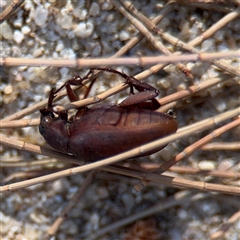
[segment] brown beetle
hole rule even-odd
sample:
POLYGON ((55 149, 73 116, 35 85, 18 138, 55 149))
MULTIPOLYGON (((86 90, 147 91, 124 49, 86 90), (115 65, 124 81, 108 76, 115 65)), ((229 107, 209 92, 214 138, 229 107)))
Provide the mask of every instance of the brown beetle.
MULTIPOLYGON (((65 153, 69 153, 85 161, 96 161, 121 153, 170 134, 176 132, 177 128, 177 123, 174 117, 168 114, 158 112, 154 111, 159 108, 161 104, 154 98, 159 94, 158 90, 146 83, 139 81, 133 77, 109 68, 93 68, 87 76, 91 74, 93 70, 102 70, 112 72, 119 74, 126 79, 126 83, 130 86, 131 95, 127 98, 117 105, 103 105, 90 108, 80 108, 73 119, 69 119, 66 111, 56 113, 54 112, 52 103, 55 96, 63 87, 66 87, 69 99, 73 101, 79 100, 69 85, 81 85, 86 76, 84 78, 76 77, 68 81, 56 91, 52 90, 50 93, 47 108, 40 110, 41 116, 41 121, 39 127, 39 131, 49 145, 55 149, 65 153), (136 94, 132 94, 135 87, 140 92, 136 94), (79 112, 81 112, 81 116, 79 118, 79 112)), ((160 147, 154 151, 143 154, 148 155, 163 148, 164 147, 160 147)))

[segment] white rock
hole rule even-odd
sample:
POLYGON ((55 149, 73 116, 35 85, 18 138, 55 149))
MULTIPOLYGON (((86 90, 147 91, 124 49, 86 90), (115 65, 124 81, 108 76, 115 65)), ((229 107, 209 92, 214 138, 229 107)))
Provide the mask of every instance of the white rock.
POLYGON ((161 81, 160 79, 159 85, 162 87, 160 88, 167 89, 171 86, 170 85, 169 81, 165 80, 167 79, 162 79, 161 81))
POLYGON ((42 54, 42 50, 43 49, 39 48, 35 50, 34 49, 33 55, 35 58, 41 56, 42 54))
POLYGON ((212 39, 208 39, 204 41, 201 46, 202 48, 201 52, 202 50, 203 52, 208 50, 209 51, 214 51, 215 50, 213 46, 215 46, 214 40, 212 39))
POLYGON ((59 71, 61 75, 62 78, 66 78, 67 74, 69 73, 69 69, 65 67, 64 67, 59 70, 59 71))
POLYGON ((74 30, 74 32, 77 37, 84 38, 88 37, 92 34, 94 29, 94 25, 90 22, 85 22, 87 23, 81 22, 74 30))
POLYGON ((13 91, 13 86, 11 85, 7 85, 3 90, 4 94, 8 95, 12 93, 13 91))
POLYGON ((18 30, 15 30, 14 33, 14 41, 18 44, 20 44, 24 38, 24 36, 22 32, 18 30))
POLYGON ((3 8, 6 6, 7 2, 3 0, 1 1, 0 2, 0 7, 3 8))
POLYGON ((69 31, 67 35, 68 37, 68 39, 74 39, 75 38, 75 34, 74 31, 69 31))
POLYGON ((15 20, 13 24, 15 28, 21 28, 22 26, 23 18, 19 18, 15 20))
POLYGON ((59 54, 57 52, 53 52, 52 57, 54 59, 58 59, 59 58, 59 54))
POLYGON ((77 18, 79 18, 79 20, 85 20, 88 13, 89 12, 85 9, 81 9, 77 8, 73 10, 73 15, 77 18))
POLYGON ((92 229, 94 230, 98 229, 100 217, 99 217, 98 213, 93 213, 90 218, 91 219, 89 219, 92 224, 92 229))
POLYGON ((101 10, 111 10, 113 7, 113 5, 109 2, 105 1, 101 6, 101 10))
POLYGON ((1 24, 1 28, 0 35, 4 38, 8 40, 12 40, 13 38, 13 32, 11 28, 6 21, 1 24))
POLYGON ((20 48, 17 46, 13 46, 12 49, 12 56, 15 57, 20 57, 20 56, 22 53, 21 48, 20 48))
POLYGON ((26 25, 22 27, 21 32, 25 35, 29 33, 30 33, 31 30, 29 26, 26 25))
POLYGON ((58 52, 62 51, 64 48, 63 42, 61 41, 59 41, 56 47, 55 51, 58 52))
POLYGON ((209 170, 214 170, 216 167, 216 163, 212 161, 200 161, 198 165, 199 169, 204 170, 211 171, 209 170))
POLYGON ((75 59, 76 58, 76 54, 73 50, 68 48, 67 50, 66 48, 64 49, 60 52, 60 57, 64 59, 75 59))
POLYGON ((63 29, 67 29, 67 30, 72 28, 72 16, 67 14, 65 11, 62 11, 60 16, 58 17, 57 21, 61 26, 63 29))
POLYGON ((114 19, 114 14, 109 14, 106 19, 106 22, 112 22, 114 19))
POLYGON ((34 18, 35 23, 39 26, 42 26, 47 21, 48 15, 48 10, 47 10, 40 6, 39 5, 36 9, 35 13, 34 18))
POLYGON ((119 40, 124 41, 128 40, 130 37, 129 33, 127 31, 123 30, 122 30, 119 35, 119 40))
POLYGON ((100 11, 100 9, 99 4, 98 4, 95 2, 94 1, 91 5, 89 12, 89 15, 92 16, 98 16, 100 11))

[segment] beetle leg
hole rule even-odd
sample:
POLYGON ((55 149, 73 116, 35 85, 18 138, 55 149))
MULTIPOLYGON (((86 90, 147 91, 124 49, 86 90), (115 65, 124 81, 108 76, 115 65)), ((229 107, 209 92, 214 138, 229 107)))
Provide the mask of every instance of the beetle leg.
POLYGON ((130 88, 130 93, 131 95, 126 99, 122 101, 119 105, 121 107, 127 107, 133 105, 138 104, 138 107, 147 109, 154 110, 158 109, 160 106, 159 102, 154 98, 160 93, 157 89, 146 83, 138 80, 134 77, 133 76, 129 76, 126 74, 122 72, 120 72, 114 69, 108 68, 94 67, 96 68, 91 68, 90 72, 96 70, 111 72, 119 75, 124 78, 125 78, 126 82, 126 84, 128 84, 130 88), (139 93, 134 95, 134 88, 139 91, 139 93), (151 100, 151 102, 145 102, 149 100, 151 100))
MULTIPOLYGON (((134 87, 136 89, 140 92, 145 91, 155 91, 156 93, 156 97, 159 93, 159 91, 157 89, 150 85, 144 82, 140 81, 134 77, 133 76, 129 76, 126 74, 122 72, 120 72, 114 69, 108 68, 94 67, 96 68, 91 68, 90 72, 88 74, 95 70, 99 70, 104 71, 115 73, 126 79, 126 83, 130 85, 130 87, 134 87)), ((131 93, 133 93, 133 90, 131 90, 131 93)))
POLYGON ((52 88, 49 94, 48 101, 48 105, 47 105, 49 110, 50 108, 51 110, 52 105, 53 106, 52 102, 53 104, 53 100, 55 97, 54 88, 52 88))
MULTIPOLYGON (((83 81, 87 79, 92 74, 94 70, 92 69, 90 69, 90 70, 83 78, 79 76, 74 77, 65 82, 62 86, 57 89, 54 93, 55 94, 62 90, 65 87, 69 98, 71 102, 78 101, 79 99, 75 93, 71 88, 71 86, 77 86, 81 87, 86 85, 83 84, 83 81)), ((96 79, 97 78, 94 78, 91 83, 88 89, 91 89, 92 86, 96 79)), ((89 90, 85 92, 84 97, 85 98, 88 94, 90 90, 89 90)))
POLYGON ((142 108, 151 110, 155 110, 159 108, 160 107, 160 103, 155 99, 157 93, 149 91, 143 91, 145 92, 140 92, 136 94, 130 96, 122 101, 118 106, 121 107, 127 107, 131 106, 138 105, 139 108, 142 108), (151 100, 151 102, 146 102, 149 100, 151 100))
POLYGON ((82 87, 83 85, 82 83, 83 79, 79 76, 77 76, 69 80, 56 90, 54 93, 55 94, 62 90, 65 87, 69 98, 71 102, 79 100, 75 93, 74 92, 71 88, 70 86, 72 85, 74 86, 78 86, 82 87))
MULTIPOLYGON (((94 71, 90 70, 87 75, 82 78, 79 76, 77 76, 69 80, 58 89, 52 93, 50 93, 51 99, 51 103, 56 93, 57 93, 65 87, 67 92, 68 97, 71 102, 78 101, 79 99, 78 97, 71 87, 72 86, 81 86, 79 87, 85 86, 82 82, 89 77, 90 74, 94 71)), ((77 112, 73 118, 69 120, 73 121, 82 117, 81 116, 89 109, 86 107, 82 107, 84 108, 79 108, 77 112)), ((97 78, 94 78, 87 89, 87 91, 85 91, 84 98, 86 98, 89 93, 90 90, 96 79, 97 78)))

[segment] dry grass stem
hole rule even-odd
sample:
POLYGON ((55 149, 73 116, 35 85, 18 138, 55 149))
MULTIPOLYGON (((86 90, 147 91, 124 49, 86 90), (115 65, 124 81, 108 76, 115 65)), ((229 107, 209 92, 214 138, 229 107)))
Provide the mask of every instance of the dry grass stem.
MULTIPOLYGON (((167 172, 166 170, 166 174, 170 174, 170 172, 172 172, 180 174, 197 174, 205 176, 211 176, 220 178, 239 179, 240 177, 240 173, 236 172, 238 171, 224 169, 224 170, 219 169, 215 170, 209 170, 197 168, 188 167, 184 166, 171 166, 167 172)), ((156 172, 157 169, 159 169, 159 164, 145 163, 140 164, 140 165, 142 169, 146 169, 146 173, 147 171, 151 171, 156 172)), ((135 168, 135 165, 130 164, 130 166, 128 167, 135 168)))
POLYGON ((212 142, 214 143, 209 143, 201 147, 202 150, 208 150, 212 151, 221 150, 231 151, 240 150, 240 142, 233 142, 229 143, 225 142, 212 142))
POLYGON ((210 238, 212 240, 218 239, 225 236, 223 235, 231 228, 233 224, 237 222, 240 218, 240 211, 237 212, 233 215, 224 223, 222 225, 219 230, 211 235, 210 238))
POLYGON ((0 25, 3 22, 13 14, 24 2, 24 0, 13 0, 10 5, 7 6, 0 14, 0 25))
POLYGON ((32 59, 10 58, 0 58, 0 66, 8 66, 6 67, 15 66, 39 66, 58 67, 81 68, 85 67, 108 66, 120 66, 124 64, 131 66, 138 66, 142 67, 159 63, 163 64, 167 63, 190 62, 205 61, 209 61, 215 59, 233 58, 234 59, 240 57, 239 51, 228 51, 230 52, 216 53, 203 53, 199 52, 198 54, 178 55, 164 56, 146 57, 145 56, 122 58, 105 58, 87 59, 65 60, 58 60, 50 59, 52 60, 42 58, 38 59, 32 59))

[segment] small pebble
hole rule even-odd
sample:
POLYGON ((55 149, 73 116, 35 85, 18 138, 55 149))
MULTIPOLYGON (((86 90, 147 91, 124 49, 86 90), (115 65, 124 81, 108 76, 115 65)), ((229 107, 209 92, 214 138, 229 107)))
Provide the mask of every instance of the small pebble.
POLYGON ((220 44, 219 44, 217 48, 218 50, 218 52, 228 52, 229 50, 228 46, 224 43, 220 44))
POLYGON ((59 41, 55 49, 56 52, 60 52, 64 49, 64 45, 62 41, 59 41))
POLYGON ((47 21, 48 15, 48 11, 42 7, 40 6, 38 6, 35 11, 35 14, 34 19, 35 23, 39 26, 42 26, 47 21))
POLYGON ((127 211, 127 212, 131 210, 133 208, 134 204, 135 204, 134 199, 132 195, 133 194, 125 193, 122 195, 122 200, 124 204, 125 208, 127 211))
POLYGON ((206 40, 202 43, 201 50, 201 51, 205 52, 210 50, 213 51, 213 46, 215 46, 214 40, 212 39, 208 39, 206 40))
POLYGON ((89 219, 92 224, 92 226, 93 230, 97 230, 99 226, 99 221, 100 219, 99 214, 95 213, 93 213, 90 218, 91 219, 89 219))
POLYGON ((111 10, 113 7, 113 5, 109 2, 104 2, 101 6, 101 10, 111 10))
POLYGON ((161 79, 163 80, 160 80, 159 84, 161 88, 166 89, 168 89, 170 86, 169 80, 168 82, 166 79, 161 79))
POLYGON ((216 168, 216 163, 212 161, 202 161, 198 163, 198 166, 200 170, 204 170, 208 171, 213 170, 216 168))
POLYGON ((8 95, 12 93, 13 91, 13 86, 12 85, 8 85, 4 88, 3 93, 7 95, 8 95))
POLYGON ((221 31, 217 31, 214 35, 214 38, 218 41, 220 42, 223 41, 224 35, 225 34, 221 31))
POLYGON ((85 22, 87 23, 82 22, 74 29, 74 33, 75 33, 77 37, 84 38, 88 37, 92 34, 94 29, 94 25, 90 22, 85 22))
POLYGON ((34 49, 33 55, 35 58, 41 56, 42 54, 42 50, 43 49, 39 48, 35 50, 34 49))
POLYGON ((15 57, 20 57, 22 53, 20 48, 16 46, 13 46, 12 49, 12 56, 15 57))
POLYGON ((106 22, 112 22, 114 19, 114 14, 109 14, 106 19, 106 22))
POLYGON ((183 220, 187 218, 188 216, 187 211, 183 209, 179 209, 178 214, 179 218, 183 219, 183 220))
POLYGON ((219 98, 216 102, 216 100, 212 100, 211 102, 217 111, 220 113, 226 110, 227 108, 226 102, 223 100, 219 100, 219 98))
POLYGON ((74 31, 69 31, 67 36, 69 40, 70 39, 74 39, 75 38, 75 34, 74 31))
POLYGON ((6 6, 7 2, 8 1, 1 0, 0 3, 0 7, 3 8, 6 6))
POLYGON ((69 182, 64 178, 60 178, 62 179, 58 179, 52 182, 52 187, 54 192, 58 193, 58 194, 66 192, 69 189, 70 185, 69 187, 69 182))
POLYGON ((98 3, 94 2, 91 4, 91 6, 89 11, 89 15, 91 16, 95 16, 94 17, 98 16, 100 12, 100 8, 98 3))
POLYGON ((15 30, 14 33, 14 41, 18 44, 20 44, 24 38, 24 36, 22 32, 18 30, 15 30))
POLYGON ((234 161, 230 159, 226 159, 222 161, 221 161, 219 165, 218 166, 218 170, 222 171, 226 171, 232 168, 234 164, 233 162, 234 161))
POLYGON ((2 23, 1 26, 0 36, 4 36, 2 37, 8 40, 14 39, 13 38, 13 32, 11 28, 8 24, 6 20, 5 22, 2 23))
POLYGON ((60 73, 62 78, 66 78, 68 73, 69 73, 69 68, 66 68, 64 67, 59 70, 60 73))
POLYGON ((21 30, 24 35, 25 35, 29 33, 30 33, 31 30, 29 26, 25 25, 26 26, 23 26, 21 30))
POLYGON ((22 26, 23 19, 21 18, 17 18, 14 22, 13 24, 15 28, 21 28, 22 26))
POLYGON ((127 31, 123 30, 122 30, 119 35, 119 40, 124 41, 128 40, 130 37, 129 33, 127 31))
POLYGON ((72 16, 67 14, 65 11, 62 11, 60 16, 58 17, 57 21, 61 26, 63 29, 67 29, 67 30, 72 28, 72 16))
POLYGON ((24 227, 23 233, 26 238, 22 238, 22 240, 33 239, 38 239, 39 237, 39 235, 38 228, 33 226, 34 225, 28 224, 30 223, 26 223, 25 222, 24 227))
POLYGON ((83 20, 82 21, 86 19, 88 13, 86 9, 82 9, 78 8, 73 10, 73 15, 77 18, 79 18, 79 20, 83 20))
POLYGON ((39 212, 31 212, 29 216, 31 220, 35 223, 40 224, 46 223, 48 222, 48 218, 47 217, 43 215, 38 213, 39 212))

